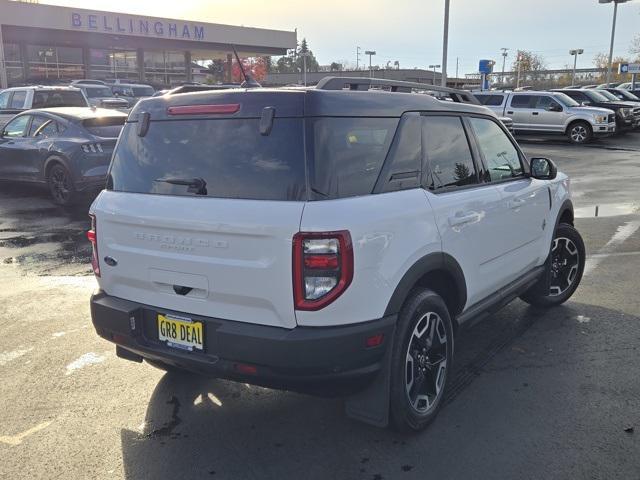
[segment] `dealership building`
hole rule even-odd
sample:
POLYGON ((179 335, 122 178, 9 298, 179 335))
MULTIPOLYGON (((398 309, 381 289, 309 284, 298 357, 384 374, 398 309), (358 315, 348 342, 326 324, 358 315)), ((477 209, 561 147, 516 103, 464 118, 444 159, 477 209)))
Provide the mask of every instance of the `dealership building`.
POLYGON ((199 61, 221 59, 226 62, 225 74, 230 75, 234 47, 241 57, 272 55, 285 55, 287 50, 296 47, 296 32, 225 25, 192 20, 169 19, 5 0, 0 0, 0 88, 25 84, 52 83, 84 78, 99 79, 120 79, 124 81, 150 83, 154 85, 172 85, 194 80, 194 69, 199 61))

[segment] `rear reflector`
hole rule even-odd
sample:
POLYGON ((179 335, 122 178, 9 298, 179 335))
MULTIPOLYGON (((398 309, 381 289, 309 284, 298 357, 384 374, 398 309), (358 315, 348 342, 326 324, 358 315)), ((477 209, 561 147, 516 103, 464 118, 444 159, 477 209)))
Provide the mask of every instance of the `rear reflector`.
POLYGON ((89 214, 91 221, 91 229, 86 233, 87 239, 91 244, 92 248, 92 255, 91 262, 94 273, 96 277, 101 277, 98 253, 97 236, 97 221, 95 215, 89 214))
POLYGON ((235 364, 235 370, 243 374, 253 375, 257 374, 257 367, 253 366, 254 365, 242 364, 235 364))
POLYGON ((232 114, 238 112, 240 108, 240 104, 221 104, 217 105, 194 105, 172 106, 167 108, 167 113, 170 115, 188 115, 221 114, 232 114))
POLYGON ((376 347, 382 344, 384 339, 384 334, 377 334, 367 338, 365 343, 367 348, 376 347))

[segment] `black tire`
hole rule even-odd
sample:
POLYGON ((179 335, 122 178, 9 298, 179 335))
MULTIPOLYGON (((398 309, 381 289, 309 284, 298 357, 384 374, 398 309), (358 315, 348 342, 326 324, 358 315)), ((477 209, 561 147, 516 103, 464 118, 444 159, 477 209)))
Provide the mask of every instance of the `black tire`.
POLYGON ((427 427, 434 419, 442 406, 452 366, 454 340, 451 320, 447 307, 439 295, 427 288, 413 291, 403 306, 399 316, 393 347, 391 364, 390 411, 391 426, 400 431, 418 431, 427 427))
POLYGON ((77 193, 70 173, 64 165, 56 162, 47 170, 47 185, 51 196, 54 202, 59 205, 66 206, 72 205, 75 201, 77 197, 77 193))
POLYGON ((591 141, 593 137, 593 132, 591 126, 588 122, 582 121, 576 121, 569 126, 567 130, 567 136, 570 142, 576 144, 583 144, 587 143, 591 141))
POLYGON ((584 270, 586 256, 584 242, 578 231, 569 224, 559 224, 554 234, 550 251, 550 256, 547 262, 547 270, 544 277, 549 279, 548 289, 545 281, 545 288, 536 285, 519 297, 524 301, 535 306, 547 308, 562 304, 570 298, 579 286, 584 270))

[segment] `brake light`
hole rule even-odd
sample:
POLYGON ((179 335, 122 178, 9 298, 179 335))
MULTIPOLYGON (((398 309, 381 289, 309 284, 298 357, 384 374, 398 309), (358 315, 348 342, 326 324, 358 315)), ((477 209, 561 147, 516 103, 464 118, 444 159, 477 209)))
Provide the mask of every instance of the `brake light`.
POLYGON ((89 216, 91 220, 91 229, 87 233, 87 238, 92 246, 92 257, 91 262, 94 273, 96 277, 100 277, 100 270, 98 253, 97 238, 97 223, 95 215, 91 214, 89 216))
POLYGON ((334 301, 347 289, 353 278, 354 261, 351 237, 348 231, 337 231, 335 232, 301 232, 296 234, 293 239, 293 286, 295 309, 300 310, 316 311, 325 307, 334 301))
POLYGON ((217 105, 193 105, 171 106, 167 108, 167 113, 170 115, 187 115, 210 114, 233 114, 240 110, 240 104, 219 104, 217 105))

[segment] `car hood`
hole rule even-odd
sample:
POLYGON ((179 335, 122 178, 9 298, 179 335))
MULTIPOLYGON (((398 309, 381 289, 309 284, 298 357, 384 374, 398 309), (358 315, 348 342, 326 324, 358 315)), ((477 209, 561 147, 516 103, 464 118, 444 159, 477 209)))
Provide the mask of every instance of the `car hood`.
POLYGON ((588 106, 577 106, 575 107, 570 107, 573 111, 577 111, 579 113, 588 113, 596 115, 596 114, 600 115, 605 114, 612 114, 616 113, 613 110, 605 108, 588 106))

